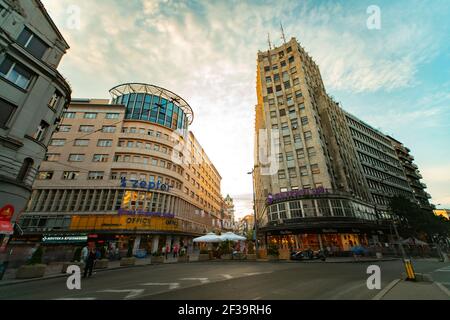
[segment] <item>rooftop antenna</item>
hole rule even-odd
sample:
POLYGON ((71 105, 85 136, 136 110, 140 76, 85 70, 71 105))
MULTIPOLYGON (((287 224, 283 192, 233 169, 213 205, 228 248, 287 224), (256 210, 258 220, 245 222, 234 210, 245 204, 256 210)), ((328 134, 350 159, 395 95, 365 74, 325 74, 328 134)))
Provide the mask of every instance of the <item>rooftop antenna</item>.
POLYGON ((286 40, 284 31, 282 23, 280 22, 281 31, 282 35, 282 39, 284 42, 284 44, 286 44, 286 40))
POLYGON ((268 40, 269 50, 272 50, 272 46, 270 38, 270 33, 268 33, 268 40))

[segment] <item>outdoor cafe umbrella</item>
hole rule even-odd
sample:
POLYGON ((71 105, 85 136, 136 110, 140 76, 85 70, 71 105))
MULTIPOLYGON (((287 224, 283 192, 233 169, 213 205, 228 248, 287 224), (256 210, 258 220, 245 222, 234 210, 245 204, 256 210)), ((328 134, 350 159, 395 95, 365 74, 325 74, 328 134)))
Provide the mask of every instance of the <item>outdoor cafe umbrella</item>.
POLYGON ((211 232, 203 236, 198 237, 193 239, 193 242, 204 242, 209 243, 220 242, 222 241, 221 237, 217 235, 214 233, 211 232))
POLYGON ((243 236, 237 235, 232 232, 228 232, 221 235, 220 238, 223 241, 228 241, 226 240, 233 241, 243 241, 247 240, 247 238, 243 236))
POLYGON ((410 238, 407 239, 402 241, 403 244, 414 245, 428 246, 428 244, 427 243, 420 240, 419 239, 410 237, 410 238))

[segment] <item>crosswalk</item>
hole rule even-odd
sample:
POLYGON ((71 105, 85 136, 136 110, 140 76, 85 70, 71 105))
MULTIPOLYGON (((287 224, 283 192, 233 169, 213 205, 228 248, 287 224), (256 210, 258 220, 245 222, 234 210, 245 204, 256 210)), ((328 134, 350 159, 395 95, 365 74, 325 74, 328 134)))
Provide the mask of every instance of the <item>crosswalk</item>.
POLYGON ((446 266, 448 267, 444 267, 436 270, 435 272, 450 272, 450 266, 446 266))
POLYGON ((253 272, 251 273, 244 273, 232 275, 233 274, 219 274, 216 276, 211 278, 207 277, 185 277, 177 279, 173 282, 153 282, 137 283, 138 288, 124 289, 106 289, 95 291, 94 294, 90 292, 88 297, 83 297, 79 296, 58 298, 53 300, 95 300, 113 296, 124 300, 135 299, 145 295, 151 295, 182 288, 185 288, 197 285, 204 285, 213 282, 224 281, 244 277, 254 276, 271 273, 273 272, 253 272))

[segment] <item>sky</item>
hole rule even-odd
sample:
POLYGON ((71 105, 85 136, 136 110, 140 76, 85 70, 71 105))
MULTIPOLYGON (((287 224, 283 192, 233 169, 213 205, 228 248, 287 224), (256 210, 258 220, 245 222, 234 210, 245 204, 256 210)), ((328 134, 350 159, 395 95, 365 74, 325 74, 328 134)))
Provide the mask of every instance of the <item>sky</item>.
POLYGON ((332 1, 255 1, 89 0, 41 0, 71 47, 58 68, 72 85, 74 98, 110 98, 108 90, 119 84, 129 82, 144 82, 164 87, 180 95, 190 104, 194 111, 194 120, 191 129, 222 176, 222 195, 230 194, 234 198, 237 218, 252 213, 252 179, 248 173, 253 166, 254 107, 256 103, 256 59, 258 50, 268 50, 267 34, 275 46, 282 45, 280 22, 284 28, 286 38, 296 37, 319 66, 327 92, 340 102, 342 107, 378 129, 403 142, 411 151, 428 187, 432 203, 450 209, 450 0, 366 1, 362 0, 332 1))

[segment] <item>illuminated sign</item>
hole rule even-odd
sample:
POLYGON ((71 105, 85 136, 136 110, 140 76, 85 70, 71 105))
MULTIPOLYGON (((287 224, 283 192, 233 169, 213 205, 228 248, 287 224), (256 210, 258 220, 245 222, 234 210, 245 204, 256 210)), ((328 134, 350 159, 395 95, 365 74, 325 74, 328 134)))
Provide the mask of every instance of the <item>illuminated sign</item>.
POLYGON ((11 220, 15 210, 13 206, 8 204, 1 208, 0 211, 0 234, 6 234, 10 235, 13 234, 13 225, 11 224, 11 220))
POLYGON ((284 200, 292 198, 296 198, 306 196, 312 196, 317 195, 328 194, 329 192, 328 190, 322 187, 321 188, 311 189, 306 189, 294 190, 286 192, 282 192, 274 195, 269 194, 267 201, 268 204, 272 204, 272 203, 277 201, 284 200))
POLYGON ((173 218, 176 216, 175 215, 171 213, 151 212, 140 210, 141 209, 135 210, 130 210, 121 208, 118 210, 118 214, 121 215, 136 215, 151 216, 158 217, 173 218))
POLYGON ((87 242, 89 236, 85 235, 44 235, 42 238, 42 243, 82 243, 87 242))
POLYGON ((143 180, 140 181, 135 179, 131 179, 127 181, 126 177, 121 177, 120 187, 125 188, 129 187, 134 188, 139 188, 149 190, 153 190, 170 191, 171 186, 167 185, 169 184, 162 183, 158 180, 156 183, 152 181, 147 182, 143 180))

